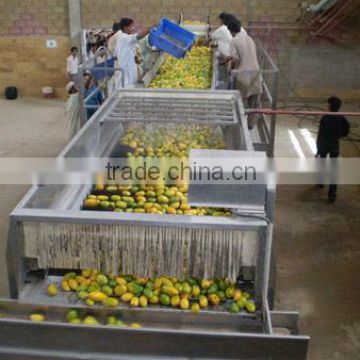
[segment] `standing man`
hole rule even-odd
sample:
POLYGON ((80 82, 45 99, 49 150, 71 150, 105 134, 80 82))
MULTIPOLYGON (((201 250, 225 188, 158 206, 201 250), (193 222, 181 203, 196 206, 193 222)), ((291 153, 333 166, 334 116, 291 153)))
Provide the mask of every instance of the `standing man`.
POLYGON ((115 47, 115 51, 117 59, 121 69, 123 69, 124 81, 124 87, 133 87, 137 84, 138 80, 138 72, 137 65, 135 60, 138 43, 138 41, 144 37, 149 33, 149 28, 137 34, 135 33, 134 28, 134 21, 129 18, 122 18, 119 24, 120 28, 120 33, 117 37, 115 47))
POLYGON ((81 121, 80 102, 80 98, 78 90, 74 82, 70 81, 66 86, 66 90, 69 96, 67 101, 66 114, 66 123, 65 121, 69 141, 74 137, 81 127, 81 121))
POLYGON ((78 52, 78 48, 74 46, 74 47, 71 48, 71 53, 69 57, 68 57, 66 61, 67 67, 67 73, 69 80, 69 81, 73 81, 77 85, 79 81, 79 63, 78 52))
MULTIPOLYGON (((227 25, 233 37, 230 44, 230 54, 232 61, 232 69, 237 70, 238 74, 236 80, 238 88, 244 100, 246 100, 246 104, 248 108, 254 108, 258 107, 262 90, 262 80, 260 67, 258 62, 256 45, 252 38, 247 33, 244 29, 242 29, 240 21, 234 20, 227 25)), ((256 121, 254 115, 248 115, 248 126, 250 130, 256 125, 256 121)))
POLYGON ((110 53, 114 56, 115 56, 116 41, 118 36, 120 33, 120 23, 114 23, 112 29, 112 33, 108 39, 107 42, 107 47, 110 53))
POLYGON ((97 62, 96 60, 97 44, 91 44, 90 49, 88 54, 89 64, 92 68, 93 67, 95 66, 97 62))
MULTIPOLYGON (((117 60, 116 55, 116 43, 118 38, 121 33, 120 28, 120 24, 121 23, 118 22, 114 23, 112 29, 112 33, 107 40, 107 48, 109 51, 112 57, 115 58, 114 65, 115 69, 119 69, 120 67, 119 61, 117 60)), ((108 94, 111 95, 115 89, 117 89, 121 87, 121 75, 119 71, 120 70, 115 70, 115 71, 113 75, 108 83, 108 94)))
MULTIPOLYGON (((321 120, 317 140, 317 157, 325 158, 329 155, 332 158, 338 158, 340 154, 339 142, 340 138, 348 136, 350 129, 349 123, 344 116, 333 114, 335 115, 325 115, 321 120)), ((342 101, 337 97, 330 97, 328 100, 328 108, 330 112, 336 113, 341 109, 342 101)), ((335 202, 336 200, 337 185, 332 183, 329 187, 328 197, 330 202, 335 202)))

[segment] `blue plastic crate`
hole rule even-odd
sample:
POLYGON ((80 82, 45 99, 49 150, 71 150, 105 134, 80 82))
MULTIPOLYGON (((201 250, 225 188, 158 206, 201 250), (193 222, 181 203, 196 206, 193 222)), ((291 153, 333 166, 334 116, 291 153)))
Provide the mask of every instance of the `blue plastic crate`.
POLYGON ((196 39, 196 35, 189 31, 184 29, 164 17, 160 22, 159 25, 151 30, 149 36, 149 41, 150 45, 168 53, 173 56, 177 58, 181 58, 185 57, 186 53, 191 49, 196 39))

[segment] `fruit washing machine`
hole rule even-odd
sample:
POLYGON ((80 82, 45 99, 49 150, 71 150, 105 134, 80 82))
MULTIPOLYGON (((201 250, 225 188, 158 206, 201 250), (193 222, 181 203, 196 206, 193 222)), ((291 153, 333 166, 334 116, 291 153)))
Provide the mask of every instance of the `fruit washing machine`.
MULTIPOLYGON (((284 359, 301 360, 306 359, 309 337, 298 335, 298 314, 294 312, 271 311, 268 302, 268 294, 271 289, 270 279, 273 213, 275 190, 270 186, 258 184, 245 184, 233 189, 233 196, 221 185, 212 193, 209 189, 189 185, 189 204, 227 207, 232 216, 210 216, 120 213, 112 211, 87 211, 82 208, 83 201, 93 188, 94 178, 89 174, 91 181, 77 184, 59 185, 37 185, 31 189, 11 214, 7 256, 11 299, 0 302, 0 358, 25 359, 153 359, 157 358, 196 359, 284 359), (115 309, 106 309, 99 306, 89 308, 60 291, 56 297, 48 297, 46 289, 49 282, 58 282, 64 272, 92 268, 112 273, 121 272, 119 259, 126 263, 132 255, 132 262, 143 264, 138 268, 139 276, 150 276, 147 265, 153 269, 160 263, 162 272, 175 276, 184 270, 189 276, 217 277, 232 277, 252 288, 257 309, 254 313, 231 314, 220 306, 194 314, 188 311, 152 306, 145 309, 120 306, 115 309), (88 311, 102 319, 111 314, 119 314, 124 321, 141 323, 140 329, 68 324, 63 321, 68 308, 88 311), (46 313, 46 321, 39 323, 27 321, 23 317, 32 312, 46 313), (145 246, 155 241, 162 243, 162 250, 157 252, 145 246), (120 244, 125 239, 135 254, 120 244), (189 256, 185 259, 182 252, 185 247, 189 256), (129 251, 125 257, 118 252, 129 251)), ((196 149, 190 152, 190 160, 223 157, 239 158, 253 156, 263 158, 264 154, 254 152, 247 129, 243 105, 238 92, 224 91, 132 90, 118 90, 86 124, 58 157, 60 163, 70 159, 110 158, 119 141, 134 122, 169 125, 186 123, 218 128, 224 138, 225 150, 196 149)))

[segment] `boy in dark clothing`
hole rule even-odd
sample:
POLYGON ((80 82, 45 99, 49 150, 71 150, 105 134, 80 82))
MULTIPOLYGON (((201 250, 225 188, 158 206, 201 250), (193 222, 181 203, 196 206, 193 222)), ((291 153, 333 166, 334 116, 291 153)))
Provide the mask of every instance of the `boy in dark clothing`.
MULTIPOLYGON (((339 158, 339 141, 341 137, 345 137, 349 134, 350 128, 349 122, 347 120, 344 116, 333 114, 335 115, 326 115, 322 117, 320 124, 317 140, 317 157, 326 158, 329 154, 330 158, 339 158)), ((329 111, 335 113, 339 111, 343 102, 339 98, 335 97, 328 98, 329 111)), ((337 185, 333 184, 329 186, 329 191, 328 195, 331 202, 334 202, 336 199, 337 185)))

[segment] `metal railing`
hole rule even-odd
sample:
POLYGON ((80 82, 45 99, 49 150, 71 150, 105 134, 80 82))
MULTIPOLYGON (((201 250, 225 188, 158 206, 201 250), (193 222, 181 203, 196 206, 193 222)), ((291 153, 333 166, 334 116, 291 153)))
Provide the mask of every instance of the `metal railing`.
POLYGON ((83 64, 79 65, 79 73, 81 77, 87 73, 91 75, 93 79, 91 80, 95 83, 94 88, 90 93, 85 96, 86 91, 83 79, 79 78, 79 88, 81 103, 81 111, 82 125, 85 124, 88 119, 87 114, 88 110, 97 110, 102 104, 94 105, 89 104, 89 103, 93 97, 98 95, 99 91, 102 94, 104 101, 111 96, 114 91, 124 87, 124 71, 121 67, 116 67, 114 59, 106 48, 101 48, 96 52, 95 56, 99 55, 101 52, 106 51, 106 60, 103 62, 95 65, 89 64, 91 60, 87 59, 83 64))
MULTIPOLYGON (((236 79, 243 74, 253 73, 255 77, 260 76, 262 92, 259 96, 257 107, 261 109, 265 107, 277 110, 279 70, 274 61, 261 43, 257 41, 258 59, 260 67, 260 71, 253 71, 249 70, 243 71, 235 70, 231 70, 229 78, 229 89, 236 89, 236 79)), ((273 113, 270 115, 263 113, 257 115, 256 125, 252 132, 255 150, 266 151, 269 157, 274 157, 274 149, 276 126, 276 120, 277 114, 273 113)), ((245 112, 248 118, 255 115, 250 111, 247 112, 248 108, 245 100, 245 112)))

